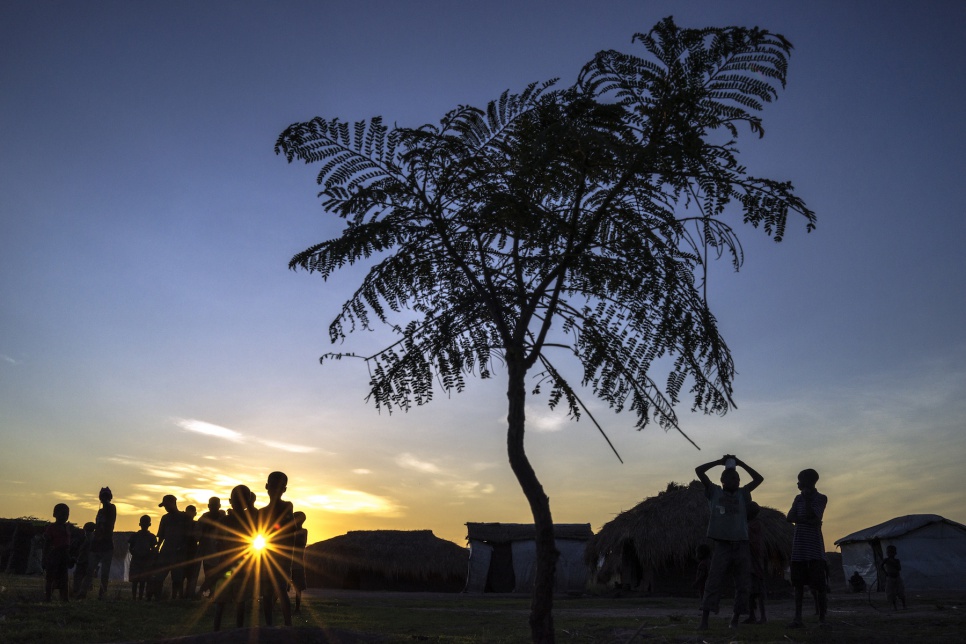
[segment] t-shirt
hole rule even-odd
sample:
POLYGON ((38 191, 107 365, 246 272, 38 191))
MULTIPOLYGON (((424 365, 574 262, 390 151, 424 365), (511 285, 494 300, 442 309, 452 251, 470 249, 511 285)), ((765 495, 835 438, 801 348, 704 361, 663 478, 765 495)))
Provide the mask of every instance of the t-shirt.
POLYGON ((97 511, 95 522, 95 529, 91 544, 90 551, 96 553, 102 553, 113 550, 113 534, 115 526, 117 514, 116 506, 112 503, 108 503, 97 511))
POLYGON ((706 489, 706 494, 709 500, 710 513, 707 536, 712 539, 724 541, 747 541, 749 537, 748 532, 747 507, 751 500, 751 494, 744 488, 740 488, 734 492, 728 492, 718 485, 711 483, 711 487, 706 489))

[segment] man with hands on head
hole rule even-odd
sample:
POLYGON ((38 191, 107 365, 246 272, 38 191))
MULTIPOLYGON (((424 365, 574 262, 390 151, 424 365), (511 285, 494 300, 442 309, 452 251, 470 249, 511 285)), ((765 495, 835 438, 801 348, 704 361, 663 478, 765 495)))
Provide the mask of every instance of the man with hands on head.
POLYGON ((702 602, 702 617, 699 629, 707 629, 710 612, 717 613, 721 595, 721 585, 729 569, 733 570, 736 589, 731 628, 737 628, 739 615, 748 612, 748 604, 751 565, 747 519, 747 509, 752 500, 751 494, 764 480, 760 474, 734 455, 726 455, 719 459, 699 466, 694 470, 704 487, 710 506, 710 516, 707 535, 713 542, 713 550, 709 573, 702 602), (721 485, 714 484, 707 475, 708 470, 717 466, 725 467, 720 477, 721 485), (752 478, 746 486, 740 486, 739 465, 752 478))

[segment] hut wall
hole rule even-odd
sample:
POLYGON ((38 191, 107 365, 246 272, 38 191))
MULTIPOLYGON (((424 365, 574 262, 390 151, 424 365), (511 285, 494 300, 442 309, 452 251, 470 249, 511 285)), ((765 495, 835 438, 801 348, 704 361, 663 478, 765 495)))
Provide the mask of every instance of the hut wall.
POLYGON ((556 568, 555 589, 559 592, 582 592, 586 590, 589 578, 589 569, 583 559, 586 546, 586 542, 573 540, 557 540, 556 545, 560 555, 556 568))
POLYGON ((468 564, 467 578, 464 590, 468 592, 484 593, 487 577, 492 555, 493 548, 482 541, 470 540, 470 553, 468 564))

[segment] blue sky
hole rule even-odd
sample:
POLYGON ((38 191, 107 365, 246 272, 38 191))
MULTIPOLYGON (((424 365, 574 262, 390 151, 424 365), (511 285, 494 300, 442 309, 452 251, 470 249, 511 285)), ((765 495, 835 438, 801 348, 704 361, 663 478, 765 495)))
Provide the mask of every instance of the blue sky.
MULTIPOLYGON (((826 542, 901 514, 934 512, 963 523, 966 444, 966 269, 962 247, 966 225, 958 187, 966 170, 962 82, 966 74, 966 4, 949 2, 413 2, 10 2, 0 8, 0 516, 48 516, 55 502, 68 501, 74 521, 92 520, 100 486, 111 485, 120 510, 119 527, 130 530, 170 492, 196 505, 242 481, 261 492, 268 472, 279 468, 290 474, 289 497, 308 514, 312 541, 359 529, 430 529, 462 544, 465 521, 530 521, 525 501, 506 463, 504 382, 472 380, 466 392, 405 414, 382 415, 364 402, 367 376, 361 363, 317 364, 329 348, 327 326, 361 273, 349 270, 328 283, 285 267, 292 254, 340 232, 339 220, 319 207, 314 166, 290 165, 272 152, 275 139, 288 124, 317 116, 356 119, 378 115, 407 127, 435 121, 458 104, 479 105, 530 82, 558 76, 566 84, 598 49, 632 49, 630 38, 670 13, 684 26, 756 25, 785 34, 795 45, 787 90, 764 112, 765 139, 742 136, 743 160, 753 174, 790 179, 819 218, 815 233, 793 224, 780 245, 753 229, 740 229, 747 263, 737 275, 723 262, 713 270, 710 299, 737 364, 736 410, 721 418, 681 413, 682 426, 703 450, 655 427, 636 433, 632 417, 594 409, 626 463, 620 465, 589 422, 571 423, 532 400, 528 449, 558 522, 590 522, 594 529, 672 482, 691 480, 694 466, 733 451, 766 476, 755 498, 784 511, 795 494, 795 473, 813 466, 829 499, 826 542)), ((347 349, 363 351, 388 336, 351 337, 347 349)))

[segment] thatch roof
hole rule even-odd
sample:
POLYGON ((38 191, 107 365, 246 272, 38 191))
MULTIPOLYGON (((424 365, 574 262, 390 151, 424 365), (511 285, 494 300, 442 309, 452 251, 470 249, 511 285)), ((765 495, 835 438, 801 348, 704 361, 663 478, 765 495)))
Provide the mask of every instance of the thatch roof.
MULTIPOLYGON (((468 540, 473 540, 494 543, 506 543, 518 541, 527 541, 535 539, 535 524, 500 523, 467 523, 468 540)), ((593 537, 591 525, 587 524, 554 524, 554 533, 555 539, 586 541, 593 537)))
POLYGON ((400 531, 396 530, 359 530, 310 545, 306 549, 305 558, 306 566, 324 570, 328 573, 340 576, 350 571, 374 572, 390 578, 405 577, 422 580, 432 577, 465 576, 469 550, 454 543, 437 537, 429 530, 400 531))
MULTIPOLYGON (((625 543, 632 543, 638 559, 644 567, 659 571, 685 567, 694 561, 698 545, 707 542, 706 534, 710 511, 702 484, 695 480, 687 486, 669 483, 667 489, 656 496, 648 498, 630 510, 623 512, 602 527, 600 531, 588 544, 585 554, 585 561, 593 567, 603 558, 604 562, 599 572, 610 573, 620 565, 621 553, 625 543)), ((793 526, 786 522, 784 513, 763 506, 759 515, 761 521, 766 560, 771 570, 783 570, 789 560, 793 533, 793 526)))

